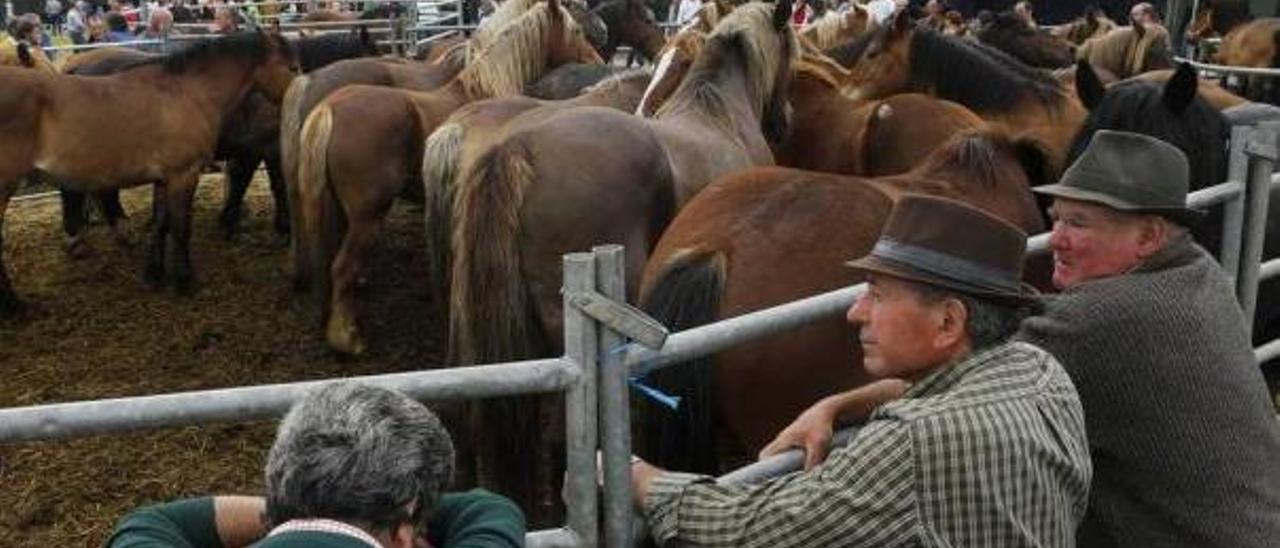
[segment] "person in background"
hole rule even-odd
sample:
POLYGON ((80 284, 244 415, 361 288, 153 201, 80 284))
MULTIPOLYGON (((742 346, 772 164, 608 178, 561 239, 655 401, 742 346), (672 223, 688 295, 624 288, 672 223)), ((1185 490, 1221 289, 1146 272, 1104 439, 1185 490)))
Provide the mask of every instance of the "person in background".
POLYGON ((73 43, 77 45, 87 43, 87 22, 91 9, 87 1, 83 0, 77 0, 67 14, 64 30, 70 37, 73 43))
POLYGON ((260 548, 411 548, 427 546, 442 548, 516 548, 525 545, 524 515, 509 499, 481 490, 445 495, 452 478, 454 453, 451 437, 435 415, 423 405, 398 392, 350 382, 336 382, 316 389, 296 403, 281 422, 265 466, 266 497, 232 496, 200 497, 141 508, 122 519, 106 544, 107 548, 187 548, 195 546, 253 546, 260 548))
POLYGON ((1026 0, 1021 0, 1015 4, 1012 11, 1020 19, 1031 29, 1038 29, 1039 26, 1034 16, 1033 8, 1030 1, 1026 0))
POLYGON ((1141 2, 1132 6, 1129 13, 1130 19, 1132 24, 1155 25, 1163 25, 1159 14, 1152 4, 1148 2, 1141 2))

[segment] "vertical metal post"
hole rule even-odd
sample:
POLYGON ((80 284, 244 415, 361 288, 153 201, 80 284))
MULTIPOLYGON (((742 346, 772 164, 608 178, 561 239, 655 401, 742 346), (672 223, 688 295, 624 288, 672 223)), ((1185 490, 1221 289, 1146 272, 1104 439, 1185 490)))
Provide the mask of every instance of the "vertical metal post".
MULTIPOLYGON (((1238 197, 1223 204, 1223 230, 1220 242, 1219 261, 1222 267, 1234 285, 1237 285, 1240 262, 1240 256, 1245 207, 1247 202, 1247 193, 1242 192, 1238 197)), ((1245 152, 1245 145, 1254 132, 1252 126, 1233 126, 1231 133, 1229 160, 1227 181, 1238 181, 1245 185, 1248 174, 1248 158, 1245 152)))
POLYGON ((14 6, 12 0, 6 0, 4 4, 4 23, 10 21, 14 18, 15 14, 14 6))
POLYGON ((595 450, 597 445, 597 375, 598 337, 596 323, 568 302, 568 293, 593 289, 595 285, 595 261, 591 253, 574 253, 563 256, 564 286, 564 343, 566 358, 573 361, 581 368, 582 380, 566 393, 566 454, 567 470, 563 495, 567 511, 568 527, 580 538, 580 546, 593 547, 598 546, 598 513, 595 450))
MULTIPOLYGON (((628 372, 623 360, 623 353, 618 352, 626 342, 622 334, 602 325, 599 330, 599 348, 601 352, 599 384, 599 426, 603 456, 605 489, 604 502, 604 528, 605 546, 625 548, 631 546, 632 511, 630 473, 630 457, 631 453, 629 407, 627 380, 628 372)), ((597 290, 607 298, 621 302, 626 300, 624 255, 622 246, 606 245, 593 248, 596 261, 597 290)))
POLYGON ((1277 137, 1280 132, 1280 122, 1264 122, 1259 124, 1246 146, 1246 152, 1249 156, 1246 196, 1248 200, 1245 217, 1245 228, 1241 254, 1241 266, 1237 286, 1237 292, 1248 328, 1252 329, 1258 289, 1260 264, 1262 255, 1272 173, 1278 156, 1277 137))

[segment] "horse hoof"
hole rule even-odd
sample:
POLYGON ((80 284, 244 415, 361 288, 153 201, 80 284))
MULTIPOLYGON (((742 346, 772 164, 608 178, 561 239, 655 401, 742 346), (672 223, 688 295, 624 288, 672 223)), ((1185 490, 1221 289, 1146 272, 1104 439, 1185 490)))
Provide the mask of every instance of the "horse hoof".
POLYGON ((365 350, 365 344, 352 322, 335 316, 330 319, 327 331, 327 340, 330 347, 340 353, 355 356, 363 354, 365 350))

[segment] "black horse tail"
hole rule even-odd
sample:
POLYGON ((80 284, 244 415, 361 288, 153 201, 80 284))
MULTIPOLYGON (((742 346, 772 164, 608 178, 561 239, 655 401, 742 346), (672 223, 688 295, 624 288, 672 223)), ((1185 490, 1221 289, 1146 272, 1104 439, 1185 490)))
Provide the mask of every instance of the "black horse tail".
MULTIPOLYGON (((660 402, 661 396, 638 398, 637 413, 642 433, 638 444, 641 455, 662 467, 709 474, 718 473, 713 388, 714 373, 712 357, 706 357, 652 373, 640 382, 648 388, 679 398, 675 408, 660 402)), ((642 309, 673 331, 684 330, 717 320, 726 274, 726 257, 718 250, 691 250, 675 256, 665 264, 652 289, 642 302, 642 309)))
POLYGON ((30 47, 26 43, 20 42, 17 45, 16 51, 19 61, 24 67, 31 68, 35 67, 36 62, 30 51, 30 47))

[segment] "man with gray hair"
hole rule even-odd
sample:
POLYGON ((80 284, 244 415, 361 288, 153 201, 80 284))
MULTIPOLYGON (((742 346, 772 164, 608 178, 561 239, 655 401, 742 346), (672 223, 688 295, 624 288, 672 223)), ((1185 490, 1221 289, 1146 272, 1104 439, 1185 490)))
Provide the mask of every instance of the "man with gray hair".
POLYGON ((221 496, 190 499, 143 508, 124 518, 107 544, 109 548, 219 546, 253 545, 260 548, 413 548, 425 542, 437 547, 518 547, 524 544, 524 519, 519 509, 506 498, 480 490, 442 496, 452 478, 454 453, 450 436, 435 415, 421 404, 397 392, 354 383, 332 383, 315 390, 293 406, 280 425, 265 468, 266 497, 221 496))

